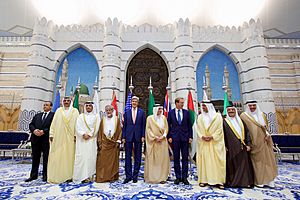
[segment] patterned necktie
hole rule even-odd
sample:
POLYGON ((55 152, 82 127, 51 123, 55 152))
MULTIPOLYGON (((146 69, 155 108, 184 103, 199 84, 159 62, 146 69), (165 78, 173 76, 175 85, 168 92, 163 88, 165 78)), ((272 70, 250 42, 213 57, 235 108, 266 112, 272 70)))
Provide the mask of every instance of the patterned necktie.
POLYGON ((182 121, 181 117, 180 110, 178 110, 178 122, 180 126, 182 121))

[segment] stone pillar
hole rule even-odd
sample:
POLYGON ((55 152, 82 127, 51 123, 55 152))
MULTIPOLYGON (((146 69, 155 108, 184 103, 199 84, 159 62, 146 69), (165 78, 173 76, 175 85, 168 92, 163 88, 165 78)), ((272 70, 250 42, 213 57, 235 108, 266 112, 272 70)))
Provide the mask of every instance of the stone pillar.
POLYGON ((175 63, 174 67, 175 71, 175 92, 176 96, 172 96, 174 101, 176 97, 183 97, 185 99, 185 103, 187 103, 188 87, 189 82, 192 91, 193 99, 196 100, 195 91, 195 69, 193 59, 193 49, 191 37, 191 24, 187 18, 184 22, 181 18, 175 25, 175 45, 174 49, 175 57, 175 63))
POLYGON ((277 132, 277 125, 275 111, 275 106, 273 97, 272 90, 270 75, 266 50, 265 42, 263 38, 263 31, 262 26, 259 20, 256 22, 252 19, 249 24, 245 23, 243 27, 243 31, 245 39, 244 46, 243 60, 248 61, 243 64, 243 69, 240 73, 240 77, 243 82, 242 87, 243 102, 245 103, 249 100, 257 100, 261 108, 261 110, 267 114, 270 126, 270 130, 273 134, 277 132))
POLYGON ((55 77, 55 71, 52 65, 53 56, 51 36, 53 25, 51 21, 49 23, 44 17, 40 20, 36 20, 31 41, 29 61, 27 67, 27 73, 25 79, 24 93, 22 99, 21 106, 21 110, 19 118, 19 130, 26 131, 28 130, 28 125, 33 117, 38 111, 42 110, 44 101, 52 100, 53 95, 54 83, 51 77, 55 77))
MULTIPOLYGON (((113 88, 117 96, 117 100, 119 100, 120 86, 121 64, 121 40, 120 36, 122 25, 116 18, 112 21, 109 17, 105 24, 105 32, 103 44, 103 59, 101 68, 100 89, 100 110, 104 110, 105 105, 111 104, 112 98, 113 88), (116 86, 113 86, 113 82, 114 84, 116 86)), ((118 108, 120 108, 119 106, 118 104, 118 108)))
POLYGON ((206 85, 206 90, 209 101, 210 99, 211 101, 212 95, 210 83, 210 74, 208 65, 206 65, 205 70, 205 77, 206 81, 205 79, 206 85))
MULTIPOLYGON (((292 56, 292 61, 294 66, 295 72, 296 75, 300 74, 300 55, 298 54, 292 56)), ((298 91, 297 94, 298 92, 298 97, 300 97, 300 76, 296 76, 295 78, 298 91)))

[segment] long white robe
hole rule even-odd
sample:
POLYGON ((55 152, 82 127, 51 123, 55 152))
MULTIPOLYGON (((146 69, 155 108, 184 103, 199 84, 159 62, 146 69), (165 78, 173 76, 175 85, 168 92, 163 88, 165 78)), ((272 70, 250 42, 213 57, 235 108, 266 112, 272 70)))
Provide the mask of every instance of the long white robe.
POLYGON ((97 135, 99 128, 100 122, 100 118, 98 114, 94 114, 80 114, 77 120, 76 127, 76 147, 75 156, 74 169, 73 180, 76 184, 88 178, 92 178, 92 177, 96 172, 97 147, 97 135), (83 140, 83 135, 87 133, 91 138, 87 140, 83 140))
POLYGON ((48 162, 47 177, 49 183, 61 183, 66 181, 72 179, 74 163, 75 144, 74 140, 75 132, 76 120, 79 114, 78 110, 71 108, 67 111, 62 107, 56 110, 50 129, 49 136, 54 138, 50 145, 48 162))

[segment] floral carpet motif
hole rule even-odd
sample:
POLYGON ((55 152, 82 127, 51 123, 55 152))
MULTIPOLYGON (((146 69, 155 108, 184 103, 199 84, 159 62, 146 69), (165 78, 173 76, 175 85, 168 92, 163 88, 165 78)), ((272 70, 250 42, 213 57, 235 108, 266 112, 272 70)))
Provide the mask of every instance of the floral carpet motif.
POLYGON ((173 168, 169 179, 166 184, 148 184, 143 182, 143 165, 141 168, 141 172, 137 183, 121 184, 125 177, 124 166, 124 162, 120 162, 120 180, 112 183, 95 183, 95 182, 83 184, 66 183, 58 184, 49 184, 42 181, 40 176, 37 180, 27 183, 23 181, 29 177, 31 167, 30 160, 18 160, 13 162, 11 159, 2 159, 0 162, 0 199, 44 199, 48 200, 69 199, 126 199, 175 199, 173 200, 190 199, 241 199, 300 199, 300 163, 281 162, 279 165, 279 174, 275 181, 275 189, 267 188, 259 188, 255 187, 251 189, 233 188, 226 188, 223 190, 213 187, 199 187, 197 184, 197 173, 195 164, 191 164, 189 181, 192 184, 187 186, 182 184, 176 186, 173 182, 175 178, 173 168))

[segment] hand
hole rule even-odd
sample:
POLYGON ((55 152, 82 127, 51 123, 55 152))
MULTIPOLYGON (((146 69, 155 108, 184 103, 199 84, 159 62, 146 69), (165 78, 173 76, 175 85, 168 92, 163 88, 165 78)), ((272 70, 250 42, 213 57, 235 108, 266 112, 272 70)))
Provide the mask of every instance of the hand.
POLYGON ((189 143, 191 144, 193 140, 192 138, 189 138, 189 143))
POLYGON ((39 129, 35 129, 33 132, 33 134, 37 135, 35 136, 40 136, 40 130, 39 129))
POLYGON ((42 130, 39 131, 40 135, 40 136, 44 135, 44 131, 42 130))
POLYGON ((141 139, 142 144, 143 142, 144 144, 145 139, 143 136, 141 139))
POLYGON ((251 150, 251 147, 250 146, 246 146, 246 150, 249 151, 251 150))
POLYGON ((265 137, 265 141, 268 142, 270 140, 271 136, 272 135, 268 135, 265 137))
POLYGON ((122 139, 122 140, 123 145, 126 141, 125 139, 122 139))
POLYGON ((50 142, 54 141, 53 140, 53 137, 49 137, 50 142))
POLYGON ((83 137, 84 140, 87 140, 91 137, 87 134, 84 134, 83 137))
POLYGON ((172 143, 172 138, 169 138, 168 141, 170 143, 172 143))

